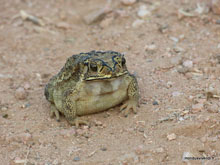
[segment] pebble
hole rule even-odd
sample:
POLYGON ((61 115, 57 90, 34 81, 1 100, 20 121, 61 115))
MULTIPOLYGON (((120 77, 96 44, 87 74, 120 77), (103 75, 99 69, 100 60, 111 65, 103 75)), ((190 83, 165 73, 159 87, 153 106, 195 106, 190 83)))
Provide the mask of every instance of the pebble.
POLYGON ((170 38, 169 36, 170 40, 171 40, 175 42, 179 42, 179 39, 175 37, 171 36, 170 38))
POLYGON ((70 28, 70 25, 68 23, 64 22, 58 22, 56 25, 56 27, 62 29, 66 30, 70 28))
POLYGON ((40 26, 44 26, 45 24, 42 20, 37 17, 34 16, 29 14, 25 11, 24 10, 20 10, 20 15, 23 20, 31 21, 33 23, 40 26))
POLYGON ((179 117, 178 120, 180 121, 184 121, 185 119, 183 117, 179 117))
POLYGON ((207 107, 207 111, 211 113, 218 113, 219 111, 219 106, 216 104, 211 104, 213 105, 208 105, 207 107))
POLYGON ((186 74, 188 71, 189 73, 189 68, 184 67, 180 66, 178 66, 177 70, 179 73, 186 74))
POLYGON ((158 28, 159 32, 164 33, 166 33, 167 32, 169 27, 168 24, 162 24, 161 26, 160 24, 158 28))
POLYGON ((151 45, 146 45, 144 48, 145 51, 155 51, 157 47, 156 46, 155 44, 149 44, 151 45))
POLYGON ((104 124, 100 121, 95 120, 94 123, 95 121, 95 126, 102 126, 104 124))
POLYGON ((25 83, 24 86, 24 88, 25 90, 29 90, 31 87, 29 83, 25 83))
POLYGON ((173 97, 177 97, 181 95, 182 95, 182 93, 178 91, 174 91, 172 94, 173 97))
POLYGON ((195 12, 201 15, 202 14, 207 14, 210 10, 210 5, 203 3, 197 3, 197 9, 196 7, 195 12))
POLYGON ((139 27, 146 21, 139 19, 135 20, 132 24, 132 27, 135 28, 139 27))
POLYGON ((173 133, 168 135, 167 134, 167 138, 169 141, 177 139, 175 138, 177 137, 175 133, 173 133))
POLYGON ((140 145, 135 149, 135 153, 138 155, 141 155, 147 153, 148 151, 144 145, 140 145))
POLYGON ((88 129, 77 129, 76 131, 76 135, 82 136, 86 138, 89 138, 90 134, 89 136, 88 129))
POLYGON ((211 8, 214 14, 220 15, 220 0, 211 0, 211 8))
POLYGON ((107 148, 105 147, 103 147, 99 150, 103 151, 107 151, 107 148))
POLYGON ((163 153, 164 152, 164 148, 160 147, 161 148, 158 148, 154 151, 157 153, 163 153))
POLYGON ((183 66, 188 68, 192 68, 193 66, 193 62, 191 60, 187 60, 183 62, 183 66))
POLYGON ((121 3, 124 5, 132 5, 137 2, 136 1, 136 0, 121 0, 121 3))
POLYGON ((76 158, 75 156, 73 160, 76 161, 80 161, 80 157, 76 156, 76 158))
POLYGON ((27 95, 27 93, 24 88, 20 87, 18 89, 17 88, 15 92, 15 96, 18 100, 22 100, 26 99, 27 95))
POLYGON ((166 88, 171 88, 173 86, 173 82, 169 81, 168 81, 166 85, 168 87, 166 88))
POLYGON ((104 29, 105 28, 109 26, 111 23, 112 25, 112 23, 114 19, 113 17, 108 17, 110 18, 107 18, 101 21, 100 23, 100 27, 104 29))
POLYGON ((9 108, 6 106, 1 107, 0 105, 0 110, 5 111, 9 108))
POLYGON ((144 133, 145 129, 142 127, 138 129, 138 131, 144 133))
POLYGON ((195 113, 200 112, 203 108, 204 104, 202 103, 199 103, 192 105, 192 112, 195 113))
POLYGON ((172 57, 170 60, 171 64, 176 65, 178 65, 182 63, 182 56, 177 55, 177 56, 172 57))
POLYGON ((26 160, 24 159, 19 158, 21 157, 15 157, 14 163, 17 164, 25 164, 26 162, 26 160))
POLYGON ((173 48, 174 52, 179 53, 186 51, 182 48, 178 46, 176 46, 173 48))
POLYGON ((207 141, 210 142, 214 142, 218 141, 218 137, 216 136, 212 137, 207 137, 207 141))
POLYGON ((145 5, 141 5, 139 8, 137 15, 141 18, 144 19, 142 18, 147 18, 145 17, 151 15, 151 13, 148 9, 147 11, 147 7, 145 5))
POLYGON ((95 10, 94 12, 90 13, 84 17, 84 20, 88 25, 96 22, 103 19, 107 13, 111 12, 112 10, 113 9, 109 9, 111 8, 107 6, 99 10, 95 10))
POLYGON ((121 156, 119 158, 120 163, 119 164, 123 165, 138 164, 139 164, 139 160, 138 156, 134 155, 136 154, 132 152, 130 153, 128 153, 121 156))
POLYGON ((159 105, 158 101, 154 100, 156 101, 153 101, 153 105, 159 105))

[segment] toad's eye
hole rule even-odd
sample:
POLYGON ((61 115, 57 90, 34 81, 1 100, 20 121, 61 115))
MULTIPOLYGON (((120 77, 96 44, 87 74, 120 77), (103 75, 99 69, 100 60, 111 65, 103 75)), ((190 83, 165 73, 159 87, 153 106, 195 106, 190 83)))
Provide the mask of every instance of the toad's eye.
POLYGON ((95 64, 90 64, 90 69, 95 72, 97 71, 97 65, 95 64))
POLYGON ((125 58, 122 58, 122 65, 125 65, 126 61, 125 58))

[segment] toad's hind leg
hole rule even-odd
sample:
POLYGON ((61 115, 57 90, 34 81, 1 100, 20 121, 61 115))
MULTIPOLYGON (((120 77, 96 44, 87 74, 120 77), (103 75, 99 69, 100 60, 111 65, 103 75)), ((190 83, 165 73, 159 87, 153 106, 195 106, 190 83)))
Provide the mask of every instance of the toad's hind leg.
POLYGON ((78 129, 79 125, 84 124, 88 125, 88 122, 83 120, 79 119, 79 117, 77 117, 77 96, 78 96, 76 92, 76 91, 71 89, 71 90, 66 91, 63 98, 63 108, 64 114, 69 124, 74 125, 75 125, 78 129))
POLYGON ((120 108, 120 112, 121 111, 123 110, 123 114, 126 116, 127 116, 131 109, 132 109, 134 113, 137 113, 137 108, 139 105, 139 93, 138 84, 136 79, 134 75, 129 75, 125 78, 130 82, 128 86, 128 90, 127 92, 128 96, 128 100, 126 100, 120 108))
POLYGON ((51 108, 50 113, 50 117, 53 117, 55 115, 57 121, 60 121, 60 117, 59 112, 55 105, 53 104, 51 104, 50 110, 51 108))

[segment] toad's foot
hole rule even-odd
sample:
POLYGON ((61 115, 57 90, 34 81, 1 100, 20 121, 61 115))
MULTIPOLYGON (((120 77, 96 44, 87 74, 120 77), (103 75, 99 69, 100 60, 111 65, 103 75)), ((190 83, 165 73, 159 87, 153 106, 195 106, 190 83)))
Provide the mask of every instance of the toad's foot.
POLYGON ((60 117, 59 112, 55 106, 56 105, 52 105, 51 103, 50 117, 53 117, 55 115, 56 116, 56 120, 59 121, 60 121, 60 117))
POLYGON ((126 118, 128 114, 129 114, 130 110, 134 110, 133 111, 135 115, 137 113, 137 109, 138 103, 136 100, 128 100, 124 103, 123 104, 120 108, 120 112, 121 110, 122 112, 123 113, 126 118))
POLYGON ((77 129, 80 125, 88 125, 90 124, 86 121, 78 118, 73 118, 75 119, 67 119, 67 120, 70 125, 75 125, 77 129))

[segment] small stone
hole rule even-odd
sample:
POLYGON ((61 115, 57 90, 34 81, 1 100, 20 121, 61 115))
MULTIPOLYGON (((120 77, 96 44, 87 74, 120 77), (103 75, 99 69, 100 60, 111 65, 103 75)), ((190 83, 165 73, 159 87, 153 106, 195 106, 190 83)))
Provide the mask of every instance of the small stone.
POLYGON ((76 156, 76 158, 75 156, 73 160, 76 161, 80 161, 80 157, 76 156))
MULTIPOLYGON (((216 20, 216 24, 220 24, 220 20, 216 20)), ((220 48, 220 45, 218 45, 218 48, 220 48)))
POLYGON ((0 107, 0 110, 5 111, 9 108, 6 106, 2 106, 4 107, 0 107))
POLYGON ((179 43, 179 39, 175 37, 172 36, 168 38, 171 38, 169 39, 177 43, 178 41, 179 43))
POLYGON ((158 101, 154 100, 156 101, 153 101, 153 105, 159 105, 158 101))
POLYGON ((204 104, 202 103, 199 103, 192 105, 192 112, 195 113, 200 112, 203 108, 204 104))
POLYGON ((100 121, 94 120, 96 121, 94 121, 96 126, 102 126, 104 124, 100 121))
POLYGON ((196 7, 195 12, 197 12, 199 14, 207 14, 210 10, 210 5, 203 3, 197 3, 197 9, 196 7))
POLYGON ((164 152, 164 148, 160 147, 161 148, 158 148, 154 151, 157 153, 163 153, 164 152))
POLYGON ((189 68, 183 67, 182 66, 178 66, 177 71, 182 74, 187 74, 185 73, 189 72, 189 68))
POLYGON ((167 138, 169 141, 177 139, 175 138, 177 137, 175 133, 173 133, 168 135, 167 134, 167 138))
POLYGON ((158 28, 159 32, 163 33, 167 32, 169 27, 168 24, 162 24, 164 25, 159 25, 159 26, 158 28))
POLYGON ((103 151, 107 151, 107 148, 105 147, 103 147, 99 150, 103 151))
POLYGON ((179 117, 178 121, 179 120, 180 121, 184 121, 185 119, 183 117, 179 117))
POLYGON ((194 100, 198 103, 200 103, 204 104, 205 103, 207 99, 203 98, 198 98, 200 99, 196 99, 194 100))
POLYGON ((138 131, 143 133, 143 132, 146 130, 142 127, 138 129, 138 131))
POLYGON ((174 52, 179 53, 186 51, 182 48, 178 46, 176 46, 173 48, 174 52))
POLYGON ((214 13, 220 15, 220 0, 212 0, 211 3, 211 8, 213 12, 214 13))
POLYGON ((145 5, 141 5, 139 8, 137 15, 141 18, 143 19, 144 18, 147 16, 151 15, 151 13, 148 9, 147 11, 147 7, 145 5))
POLYGON ((176 65, 178 65, 182 63, 182 56, 177 56, 179 55, 172 57, 170 60, 171 64, 176 65))
POLYGON ((188 68, 192 68, 193 66, 193 62, 191 60, 187 60, 183 62, 183 66, 188 68))
POLYGON ((14 163, 17 164, 25 164, 26 162, 26 160, 24 159, 19 158, 21 157, 15 157, 14 163))
POLYGON ((27 95, 27 92, 23 89, 25 88, 19 87, 20 88, 16 89, 15 93, 15 97, 19 100, 23 100, 26 99, 27 95))
POLYGON ((121 0, 121 3, 124 5, 132 5, 137 2, 136 1, 136 0, 121 0))
POLYGON ((207 137, 207 141, 210 142, 214 142, 218 141, 218 137, 216 136, 212 137, 207 137))
POLYGON ((144 145, 140 145, 135 149, 135 153, 138 155, 141 155, 146 153, 147 150, 146 149, 144 145))
POLYGON ((25 106, 25 108, 27 108, 31 106, 31 104, 30 103, 26 103, 25 106))
POLYGON ((173 97, 177 97, 181 95, 182 95, 182 93, 178 91, 174 91, 172 94, 173 97))
POLYGON ((70 25, 68 23, 64 22, 60 22, 56 24, 56 27, 62 29, 66 30, 70 28, 70 25))
POLYGON ((89 134, 88 129, 77 129, 76 131, 76 135, 82 136, 86 138, 89 138, 90 135, 89 134))
POLYGON ((179 37, 179 40, 181 40, 185 39, 185 35, 183 34, 182 33, 179 37))
POLYGON ((110 18, 107 18, 101 21, 100 23, 100 27, 104 29, 105 28, 107 27, 113 22, 114 18, 112 17, 108 17, 110 18))
POLYGON ((103 19, 106 15, 107 14, 113 10, 108 6, 107 6, 103 8, 102 8, 99 10, 95 10, 94 12, 88 13, 89 14, 84 17, 84 22, 85 20, 86 24, 90 24, 94 23, 103 19))
POLYGON ((145 51, 155 51, 157 47, 156 46, 155 44, 149 44, 151 45, 146 45, 144 48, 145 51))
POLYGON ((31 87, 29 83, 25 83, 24 86, 24 88, 25 90, 29 90, 31 87))
POLYGON ((213 105, 209 105, 207 108, 207 111, 211 113, 218 113, 219 111, 219 106, 216 104, 211 104, 213 105))
POLYGON ((171 88, 173 86, 173 82, 169 81, 168 81, 166 85, 167 85, 167 88, 171 88))
POLYGON ((142 25, 145 21, 140 19, 135 20, 132 24, 132 27, 135 28, 136 28, 142 25))

